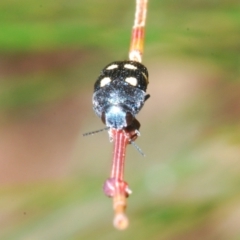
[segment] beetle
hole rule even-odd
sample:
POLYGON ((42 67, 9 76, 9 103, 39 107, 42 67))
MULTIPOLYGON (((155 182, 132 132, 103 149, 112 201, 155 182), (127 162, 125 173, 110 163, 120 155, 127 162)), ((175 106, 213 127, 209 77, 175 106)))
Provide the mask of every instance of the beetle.
POLYGON ((136 61, 116 61, 107 65, 101 72, 94 85, 94 91, 92 100, 93 104, 93 109, 98 117, 100 117, 107 128, 134 130, 138 130, 140 128, 140 124, 135 117, 139 112, 150 95, 146 93, 147 86, 149 82, 148 77, 148 70, 144 65, 136 61))

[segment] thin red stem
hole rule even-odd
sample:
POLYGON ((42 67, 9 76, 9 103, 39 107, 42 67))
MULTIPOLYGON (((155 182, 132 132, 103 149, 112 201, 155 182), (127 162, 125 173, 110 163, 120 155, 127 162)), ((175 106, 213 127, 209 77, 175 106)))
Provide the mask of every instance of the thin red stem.
POLYGON ((124 171, 124 167, 126 151, 126 147, 129 142, 129 140, 125 133, 124 134, 124 130, 120 130, 112 129, 112 134, 114 138, 114 143, 113 160, 112 165, 111 178, 115 178, 121 181, 123 180, 124 171))
POLYGON ((109 179, 107 179, 104 185, 104 191, 106 195, 113 198, 113 206, 115 214, 114 221, 114 226, 121 230, 125 229, 128 225, 128 219, 125 214, 125 210, 127 205, 126 199, 131 192, 129 188, 127 183, 123 180, 124 174, 124 168, 127 144, 129 144, 130 139, 130 134, 125 130, 110 129, 109 133, 114 143, 114 147, 112 165, 111 175, 109 179))
POLYGON ((148 0, 136 0, 136 5, 135 18, 133 27, 131 40, 129 54, 129 59, 135 61, 142 62, 142 58, 144 46, 144 38, 147 10, 147 6, 148 0))
POLYGON ((129 134, 124 130, 110 129, 109 132, 110 135, 113 140, 114 144, 113 158, 112 163, 112 168, 110 178, 107 179, 104 185, 104 191, 107 196, 112 197, 113 197, 119 194, 127 197, 131 192, 126 182, 124 182, 124 168, 127 144, 129 144, 130 134, 129 134))
MULTIPOLYGON (((113 198, 113 207, 115 212, 114 223, 115 227, 121 230, 125 229, 128 225, 128 220, 125 214, 125 210, 127 205, 126 197, 127 198, 131 192, 127 184, 124 180, 124 169, 126 150, 127 144, 136 139, 138 135, 135 130, 138 130, 140 126, 139 122, 139 127, 128 127, 122 130, 112 129, 109 130, 109 135, 113 140, 114 146, 111 175, 106 181, 103 188, 106 195, 113 198)), ((129 53, 129 59, 135 61, 141 62, 142 58, 144 43, 144 38, 145 26, 147 10, 147 4, 148 0, 136 0, 136 7, 134 25, 133 27, 129 53)))

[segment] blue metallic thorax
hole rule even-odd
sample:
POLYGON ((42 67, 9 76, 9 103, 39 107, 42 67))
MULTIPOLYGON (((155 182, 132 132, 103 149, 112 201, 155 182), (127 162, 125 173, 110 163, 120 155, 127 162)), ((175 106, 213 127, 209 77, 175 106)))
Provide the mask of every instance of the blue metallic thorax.
POLYGON ((108 85, 100 89, 93 94, 93 106, 96 113, 100 118, 104 112, 105 117, 105 122, 106 126, 118 129, 121 129, 129 124, 127 114, 128 113, 134 117, 141 109, 144 103, 145 96, 145 92, 141 89, 130 86, 126 83, 117 79, 108 85))

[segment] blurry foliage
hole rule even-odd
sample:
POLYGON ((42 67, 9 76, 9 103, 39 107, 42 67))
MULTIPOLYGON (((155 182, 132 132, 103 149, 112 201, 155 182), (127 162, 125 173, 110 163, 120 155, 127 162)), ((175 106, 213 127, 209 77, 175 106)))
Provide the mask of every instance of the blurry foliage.
MULTIPOLYGON (((161 74, 166 68, 165 62, 177 61, 176 74, 183 68, 185 72, 189 63, 189 70, 193 61, 205 67, 210 74, 202 75, 201 67, 192 73, 190 79, 200 76, 195 82, 198 90, 191 88, 191 83, 178 82, 177 75, 175 83, 183 85, 169 96, 164 93, 165 75, 156 75, 150 71, 152 91, 152 96, 144 110, 147 116, 141 115, 147 129, 140 143, 147 152, 147 161, 137 160, 135 150, 129 151, 127 175, 134 194, 129 200, 128 214, 131 220, 130 229, 122 233, 116 232, 111 225, 111 201, 102 195, 101 184, 108 171, 106 164, 110 162, 110 157, 104 162, 105 155, 98 140, 103 138, 108 142, 106 135, 80 142, 77 163, 72 163, 72 175, 58 181, 48 180, 23 184, 15 183, 0 187, 0 239, 60 240, 73 239, 239 239, 239 179, 240 139, 239 135, 240 67, 240 1, 214 0, 194 1, 150 0, 147 23, 144 59, 157 74, 161 74), (180 89, 184 96, 193 92, 193 96, 181 105, 180 89), (166 109, 158 104, 167 101, 166 109), (211 79, 203 78, 210 75, 211 79), (182 67, 181 62, 187 62, 182 67)), ((43 0, 39 1, 21 0, 1 0, 0 5, 0 106, 2 115, 10 112, 12 117, 25 114, 24 110, 37 111, 47 104, 56 102, 68 96, 88 94, 90 102, 94 80, 102 67, 112 61, 127 58, 134 10, 134 1, 109 1, 43 0)), ((92 110, 87 108, 83 98, 82 120, 92 110)), ((94 125, 89 121, 89 130, 94 125)))
MULTIPOLYGON (((112 2, 106 1, 96 1, 92 0, 87 3, 83 1, 46 1, 34 2, 27 0, 21 1, 1 1, 0 6, 0 52, 5 53, 11 53, 14 60, 16 54, 24 54, 28 52, 49 51, 54 51, 68 48, 73 49, 87 49, 96 57, 100 57, 97 53, 97 49, 102 48, 106 55, 110 55, 114 58, 126 58, 130 36, 130 32, 133 15, 134 2, 128 3, 121 1, 112 2)), ((238 80, 240 60, 239 54, 240 18, 240 7, 237 1, 182 1, 178 2, 170 1, 150 1, 150 12, 148 16, 146 42, 146 56, 169 55, 180 56, 184 55, 193 58, 201 58, 204 60, 210 60, 226 70, 228 75, 228 80, 238 80)), ((21 96, 21 89, 19 93, 21 96)))
MULTIPOLYGON (((87 2, 81 1, 43 1, 35 2, 27 0, 17 1, 0 1, 0 51, 3 56, 3 62, 6 55, 10 54, 12 59, 30 52, 60 51, 64 49, 85 49, 96 58, 97 63, 103 54, 110 59, 123 59, 127 57, 127 51, 129 44, 131 27, 133 20, 134 1, 126 3, 125 1, 101 1, 91 0, 87 2), (97 54, 101 48, 101 54, 97 54)), ((146 57, 165 56, 184 56, 210 61, 219 66, 227 75, 227 80, 238 81, 240 72, 239 68, 240 62, 239 50, 240 22, 240 7, 237 1, 150 1, 149 5, 150 9, 147 21, 146 48, 146 57)), ((52 86, 59 87, 58 81, 54 81, 55 78, 59 79, 59 74, 53 74, 48 72, 49 76, 43 75, 40 79, 53 79, 52 86)), ((13 90, 6 90, 11 92, 9 97, 13 100, 18 91, 21 98, 22 94, 22 88, 28 89, 28 82, 26 86, 13 90)), ((35 85, 35 91, 33 85, 31 89, 39 95, 45 90, 35 85)), ((67 83, 74 88, 76 83, 71 85, 72 79, 68 79, 67 83)), ((38 102, 42 100, 37 98, 31 102, 38 102)), ((2 100, 3 104, 11 100, 2 100)), ((69 71, 74 71, 74 65, 69 71)), ((46 98, 47 93, 41 97, 46 98)), ((84 79, 80 75, 78 79, 84 79)), ((14 72, 14 64, 12 67, 14 72)))

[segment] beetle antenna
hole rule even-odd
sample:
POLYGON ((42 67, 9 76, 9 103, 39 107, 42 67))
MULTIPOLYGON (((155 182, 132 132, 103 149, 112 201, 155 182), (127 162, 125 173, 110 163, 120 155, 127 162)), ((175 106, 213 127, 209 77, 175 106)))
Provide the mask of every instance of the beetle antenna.
POLYGON ((133 141, 130 141, 130 142, 140 154, 144 157, 146 156, 139 146, 133 141))
POLYGON ((97 130, 90 132, 84 133, 83 136, 94 135, 92 134, 98 133, 104 131, 109 130, 109 127, 104 128, 99 130, 97 130))

